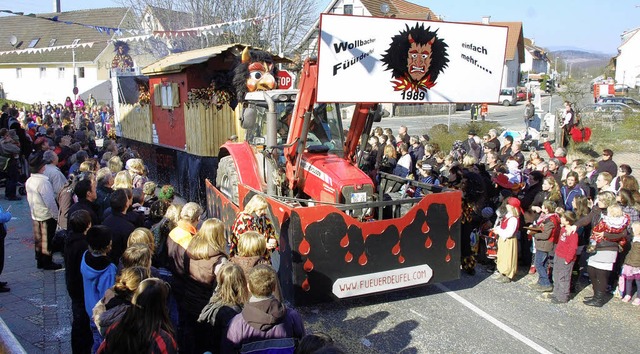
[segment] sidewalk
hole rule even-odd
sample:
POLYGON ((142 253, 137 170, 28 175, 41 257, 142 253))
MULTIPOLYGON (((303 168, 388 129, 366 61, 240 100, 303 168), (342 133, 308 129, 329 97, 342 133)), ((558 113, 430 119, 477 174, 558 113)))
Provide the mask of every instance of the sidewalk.
MULTIPOLYGON (((4 271, 0 276, 0 280, 7 282, 12 291, 5 293, 0 293, 0 316, 20 343, 27 353, 71 353, 70 341, 71 319, 70 300, 67 294, 65 284, 64 269, 57 271, 44 271, 36 268, 33 240, 32 226, 28 204, 25 196, 21 201, 10 202, 0 197, 0 204, 6 210, 10 205, 13 218, 7 225, 7 236, 5 240, 5 264, 4 271)), ((62 263, 62 257, 57 253, 54 257, 55 262, 62 263)), ((0 188, 0 196, 4 195, 4 191, 0 188)))

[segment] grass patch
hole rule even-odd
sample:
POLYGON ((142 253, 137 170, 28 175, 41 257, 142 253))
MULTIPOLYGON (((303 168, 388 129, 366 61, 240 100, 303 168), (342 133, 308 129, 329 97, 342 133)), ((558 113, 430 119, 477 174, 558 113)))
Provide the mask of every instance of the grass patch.
POLYGON ((432 143, 438 144, 442 149, 446 151, 451 148, 456 140, 466 140, 470 130, 474 130, 478 136, 482 137, 483 135, 487 134, 490 129, 495 129, 500 133, 502 129, 501 125, 498 122, 482 121, 476 122, 468 122, 464 124, 451 124, 450 129, 448 129, 446 124, 437 124, 430 128, 428 132, 432 143))
POLYGON ((626 116, 622 121, 614 123, 608 123, 598 119, 592 119, 584 122, 584 125, 592 129, 592 136, 589 142, 570 146, 569 152, 580 154, 592 157, 598 156, 603 149, 608 148, 616 152, 637 152, 640 133, 640 112, 626 116))
POLYGON ((6 103, 10 105, 13 104, 18 108, 23 107, 25 107, 25 109, 31 109, 31 105, 23 102, 13 100, 1 99, 0 100, 0 106, 4 105, 6 103))

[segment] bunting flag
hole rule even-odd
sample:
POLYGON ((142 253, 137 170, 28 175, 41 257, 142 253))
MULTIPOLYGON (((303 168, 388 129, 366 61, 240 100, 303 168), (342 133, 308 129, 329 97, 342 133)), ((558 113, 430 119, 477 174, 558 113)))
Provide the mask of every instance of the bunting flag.
MULTIPOLYGON (((172 31, 158 31, 148 32, 141 30, 125 30, 134 36, 127 37, 119 37, 104 41, 81 43, 74 45, 63 45, 39 48, 18 49, 9 51, 0 52, 0 56, 10 54, 21 54, 25 53, 30 54, 48 52, 61 49, 90 48, 99 43, 113 43, 117 41, 130 42, 141 42, 153 37, 167 39, 183 37, 192 37, 206 35, 210 35, 215 36, 223 34, 226 29, 236 31, 250 24, 257 25, 276 17, 276 14, 271 15, 237 20, 221 23, 192 28, 188 28, 172 31)), ((119 36, 123 36, 123 30, 115 28, 100 26, 82 25, 93 28, 99 32, 109 35, 113 34, 119 36)), ((57 16, 50 18, 38 17, 66 24, 81 25, 78 23, 57 21, 57 16)), ((32 14, 25 15, 21 13, 17 13, 7 10, 0 10, 2 12, 31 17, 36 17, 36 15, 32 14)))

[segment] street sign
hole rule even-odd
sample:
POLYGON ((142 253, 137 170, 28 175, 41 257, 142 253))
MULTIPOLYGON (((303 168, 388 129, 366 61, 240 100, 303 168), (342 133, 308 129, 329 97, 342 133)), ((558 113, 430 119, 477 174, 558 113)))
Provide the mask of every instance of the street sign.
POLYGON ((293 88, 293 85, 295 81, 295 76, 292 72, 285 70, 280 70, 277 75, 278 81, 278 89, 289 89, 293 88))
POLYGON ((73 90, 73 94, 76 95, 78 94, 79 90, 77 87, 74 87, 73 90))

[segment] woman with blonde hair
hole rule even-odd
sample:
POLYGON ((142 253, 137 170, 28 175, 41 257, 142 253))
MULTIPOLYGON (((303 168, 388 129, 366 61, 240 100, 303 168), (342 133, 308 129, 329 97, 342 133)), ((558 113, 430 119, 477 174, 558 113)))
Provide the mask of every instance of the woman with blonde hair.
POLYGON ((144 185, 148 180, 146 176, 146 168, 142 159, 138 158, 133 158, 128 160, 126 165, 129 172, 132 178, 133 188, 138 188, 142 189, 144 185))
POLYGON ((107 166, 114 176, 123 169, 124 165, 120 157, 116 155, 117 156, 112 156, 108 161, 107 166))
POLYGON ((112 187, 113 190, 122 189, 132 189, 133 184, 132 181, 130 174, 126 171, 121 171, 117 173, 116 173, 112 187))
POLYGON ((152 233, 148 228, 140 227, 133 230, 130 235, 127 241, 127 247, 137 243, 145 244, 149 246, 149 247, 153 254, 155 251, 155 247, 154 238, 152 233))
MULTIPOLYGON (((185 336, 183 339, 188 346, 194 346, 195 352, 200 353, 204 352, 207 335, 205 326, 196 322, 201 311, 208 302, 216 286, 216 277, 220 270, 221 266, 229 261, 224 251, 226 245, 224 231, 224 224, 218 219, 213 218, 204 221, 200 228, 189 244, 186 253, 189 258, 189 266, 184 275, 184 298, 180 306, 181 310, 180 315, 185 336)), ((187 348, 184 352, 192 352, 187 348)))
POLYGON ((278 248, 278 237, 273 224, 267 214, 269 205, 263 196, 256 193, 245 206, 244 210, 238 213, 235 219, 229 242, 230 246, 230 255, 233 256, 236 252, 238 237, 248 231, 255 231, 263 235, 266 244, 267 250, 264 255, 266 259, 270 259, 270 253, 274 251, 278 248))
POLYGON ((217 286, 216 290, 206 306, 201 311, 198 321, 205 325, 207 334, 204 339, 206 340, 203 350, 215 353, 221 352, 221 345, 222 339, 226 337, 228 326, 232 318, 242 311, 243 305, 248 300, 249 296, 246 277, 244 271, 237 264, 225 264, 221 269, 217 276, 217 286))
POLYGON ((502 209, 503 216, 498 220, 496 225, 491 231, 498 236, 497 269, 499 273, 497 281, 503 283, 507 283, 511 282, 517 273, 518 257, 518 247, 517 234, 519 226, 519 220, 521 209, 519 199, 510 196, 503 204, 502 209))
POLYGON ((119 321, 126 311, 131 305, 131 300, 134 293, 142 281, 150 276, 149 270, 144 267, 135 266, 122 269, 116 278, 115 284, 105 292, 104 297, 97 303, 93 309, 93 319, 101 335, 104 335, 107 329, 113 324, 119 321))

